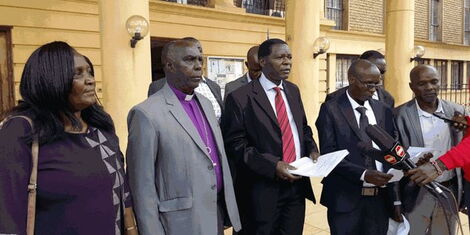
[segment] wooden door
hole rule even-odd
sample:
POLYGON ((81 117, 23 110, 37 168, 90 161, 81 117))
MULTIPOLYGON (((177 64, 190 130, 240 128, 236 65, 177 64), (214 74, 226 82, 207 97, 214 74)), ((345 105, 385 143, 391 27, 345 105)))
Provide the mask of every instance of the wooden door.
POLYGON ((7 111, 14 106, 15 99, 14 96, 14 89, 13 72, 12 65, 11 44, 11 40, 10 27, 4 27, 0 26, 0 115, 7 111))

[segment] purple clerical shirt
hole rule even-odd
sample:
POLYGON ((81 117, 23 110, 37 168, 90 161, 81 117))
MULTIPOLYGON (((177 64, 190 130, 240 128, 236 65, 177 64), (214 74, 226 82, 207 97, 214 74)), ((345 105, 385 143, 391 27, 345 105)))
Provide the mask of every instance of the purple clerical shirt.
POLYGON ((214 138, 212 130, 202 109, 198 101, 196 96, 192 95, 188 95, 182 92, 171 86, 170 87, 173 91, 177 97, 186 113, 193 123, 206 147, 207 147, 205 151, 208 151, 214 167, 216 178, 217 191, 220 192, 223 186, 222 171, 220 164, 218 148, 214 138))

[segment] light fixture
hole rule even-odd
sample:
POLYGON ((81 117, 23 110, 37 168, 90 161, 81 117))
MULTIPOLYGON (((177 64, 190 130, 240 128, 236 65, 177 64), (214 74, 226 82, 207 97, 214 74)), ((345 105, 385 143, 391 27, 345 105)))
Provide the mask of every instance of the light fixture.
POLYGON ((420 45, 413 47, 413 56, 415 57, 410 58, 410 62, 415 61, 420 61, 422 57, 425 53, 425 48, 422 46, 418 46, 420 45))
POLYGON ((130 46, 134 49, 138 41, 144 38, 148 33, 149 28, 149 24, 147 20, 143 17, 138 15, 134 15, 130 17, 129 17, 126 23, 126 27, 128 32, 132 38, 131 38, 130 42, 130 46))
POLYGON ((330 41, 325 37, 320 37, 316 39, 314 43, 314 48, 316 52, 313 55, 314 60, 318 55, 326 53, 330 46, 330 41))

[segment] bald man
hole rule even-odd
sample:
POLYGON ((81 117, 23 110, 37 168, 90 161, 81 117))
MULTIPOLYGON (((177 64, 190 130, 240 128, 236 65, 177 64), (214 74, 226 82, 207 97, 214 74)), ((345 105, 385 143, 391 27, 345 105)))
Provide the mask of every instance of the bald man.
POLYGON ((352 63, 348 71, 349 88, 343 94, 322 104, 316 124, 319 135, 321 154, 347 149, 350 154, 322 181, 323 187, 320 203, 328 208, 327 215, 331 234, 340 234, 383 235, 387 233, 389 217, 391 213, 387 193, 386 185, 393 175, 386 174, 389 167, 381 164, 369 156, 361 152, 358 144, 362 142, 368 145, 374 145, 365 132, 367 124, 377 124, 393 137, 395 133, 392 110, 384 103, 371 98, 379 85, 381 74, 377 66, 366 60, 360 59, 352 63))
POLYGON ((239 78, 226 84, 225 89, 225 96, 226 98, 228 94, 242 86, 254 80, 258 79, 261 75, 261 67, 258 60, 258 54, 259 46, 252 46, 247 53, 247 60, 245 63, 246 67, 248 68, 248 72, 246 74, 239 78))
MULTIPOLYGON (((400 106, 396 110, 396 122, 399 133, 399 138, 403 146, 427 147, 437 149, 433 153, 435 159, 446 152, 453 146, 459 143, 462 138, 462 133, 452 127, 447 123, 433 114, 452 119, 456 111, 465 114, 465 110, 463 106, 438 98, 440 78, 435 68, 429 65, 418 65, 411 70, 410 75, 410 81, 409 85, 414 94, 415 98, 400 106)), ((417 186, 409 185, 404 188, 403 196, 409 196, 402 201, 406 202, 404 206, 407 212, 406 215, 410 223, 410 235, 427 234, 448 234, 448 228, 443 208, 439 204, 437 200, 425 188, 416 188, 417 186), (417 194, 409 193, 418 190, 417 194)), ((462 179, 460 169, 443 172, 445 173, 436 179, 441 184, 451 189, 459 205, 462 197, 462 179)), ((456 230, 456 217, 451 217, 449 221, 451 225, 451 234, 455 234, 456 230)))
POLYGON ((200 85, 202 72, 202 56, 196 45, 186 40, 177 40, 168 45, 167 59, 164 67, 167 81, 161 89, 141 103, 132 108, 128 116, 128 128, 129 132, 127 152, 127 163, 130 183, 140 235, 175 235, 190 234, 194 235, 223 234, 224 226, 231 223, 236 231, 240 230, 240 223, 230 171, 226 156, 221 132, 210 101, 194 89, 200 85))

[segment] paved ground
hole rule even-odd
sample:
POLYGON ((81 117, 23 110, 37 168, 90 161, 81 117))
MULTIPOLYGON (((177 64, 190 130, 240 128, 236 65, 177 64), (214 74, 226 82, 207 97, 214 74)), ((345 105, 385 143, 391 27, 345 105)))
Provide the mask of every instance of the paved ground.
MULTIPOLYGON (((305 223, 304 228, 304 235, 326 235, 330 234, 327 219, 326 212, 326 208, 318 204, 315 205, 309 201, 307 201, 307 206, 305 223)), ((312 183, 317 200, 319 200, 321 192, 322 186, 319 179, 312 179, 312 183)), ((463 227, 464 235, 470 235, 469 228, 468 219, 466 215, 460 213, 460 216, 463 227)), ((231 230, 226 230, 224 235, 231 235, 231 230)))

